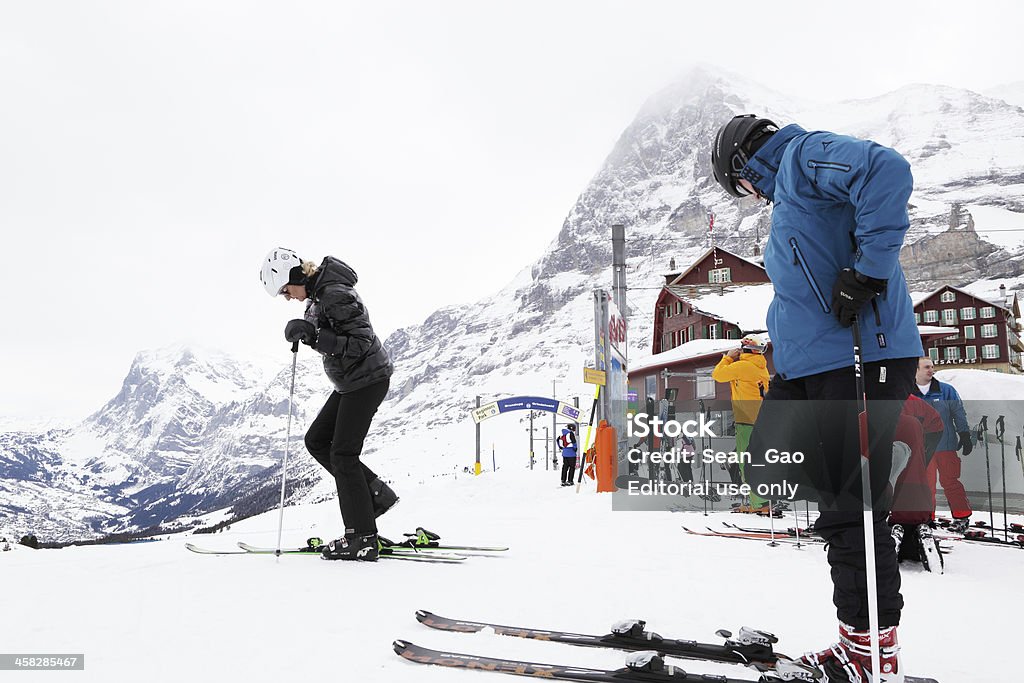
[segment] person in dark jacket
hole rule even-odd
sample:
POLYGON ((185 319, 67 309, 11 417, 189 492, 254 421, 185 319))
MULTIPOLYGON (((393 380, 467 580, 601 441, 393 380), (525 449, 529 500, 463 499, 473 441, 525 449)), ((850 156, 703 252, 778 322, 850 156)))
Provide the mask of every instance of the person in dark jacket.
POLYGON ((778 475, 802 486, 798 497, 815 497, 822 512, 815 526, 827 542, 840 635, 839 643, 803 660, 824 670, 830 682, 871 680, 875 683, 901 681, 896 633, 903 605, 897 560, 886 520, 893 435, 903 405, 913 388, 914 374, 922 349, 905 280, 898 258, 909 223, 907 204, 914 185, 909 164, 898 152, 870 141, 789 125, 780 129, 774 122, 752 115, 735 116, 718 130, 711 156, 714 177, 730 196, 759 198, 774 204, 763 264, 775 288, 767 319, 776 370, 756 421, 751 442, 751 483, 778 483, 778 475), (860 352, 866 385, 874 540, 883 670, 871 676, 869 616, 853 341, 850 328, 855 318, 863 334, 860 352), (796 445, 808 457, 799 471, 762 464, 769 447, 793 451, 796 445))
POLYGON ((956 451, 962 450, 964 456, 970 455, 973 449, 972 435, 962 400, 955 388, 934 378, 934 364, 930 357, 921 357, 916 376, 916 395, 928 402, 941 415, 944 430, 928 469, 933 513, 935 508, 936 470, 954 520, 949 529, 961 534, 969 527, 972 510, 964 486, 960 481, 961 463, 956 451))
POLYGON ((559 441, 563 463, 561 470, 561 486, 572 486, 576 469, 578 453, 578 445, 576 435, 576 425, 570 422, 562 431, 559 441))
POLYGON ((330 255, 319 264, 302 260, 291 250, 275 249, 267 255, 261 271, 261 280, 269 294, 307 302, 304 318, 287 322, 284 337, 290 342, 302 342, 321 354, 326 375, 335 388, 304 436, 309 453, 335 478, 345 530, 345 535, 329 543, 321 550, 326 559, 375 561, 379 554, 376 518, 399 500, 394 492, 359 459, 373 417, 388 391, 393 368, 389 355, 372 329, 367 310, 354 287, 358 279, 354 269, 330 255))

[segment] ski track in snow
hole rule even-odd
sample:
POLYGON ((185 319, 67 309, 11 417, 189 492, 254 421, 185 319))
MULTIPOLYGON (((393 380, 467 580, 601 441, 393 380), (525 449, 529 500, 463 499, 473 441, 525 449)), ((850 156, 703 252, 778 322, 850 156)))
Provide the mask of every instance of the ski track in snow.
MULTIPOLYGON (((328 562, 312 557, 204 556, 186 551, 186 540, 208 548, 233 549, 237 541, 274 546, 276 539, 277 511, 238 523, 218 535, 176 536, 154 543, 0 553, 5 618, 0 623, 4 652, 85 653, 86 670, 75 681, 294 680, 297 675, 371 681, 501 681, 492 675, 405 663, 391 651, 395 638, 449 651, 597 667, 621 667, 623 654, 492 635, 441 633, 417 624, 413 614, 418 608, 457 618, 601 634, 620 618, 642 618, 662 636, 718 642, 714 630, 749 625, 779 634, 779 651, 792 655, 828 644, 836 631, 825 555, 820 548, 768 547, 759 542, 687 536, 679 527, 742 521, 765 526, 768 520, 724 513, 612 512, 610 496, 558 487, 556 471, 507 467, 493 473, 434 481, 399 491, 403 501, 381 521, 382 534, 395 537, 422 524, 452 543, 508 544, 513 549, 500 558, 474 557, 456 566, 381 561, 376 564, 328 562)), ((907 672, 948 682, 1007 679, 1014 670, 1013 621, 1024 605, 1017 587, 1024 565, 1024 551, 960 544, 947 559, 947 574, 938 577, 903 564, 903 592, 907 605, 900 633, 907 672), (976 633, 986 624, 985 656, 966 656, 963 638, 976 633)), ((284 544, 302 543, 310 534, 328 538, 341 530, 335 501, 286 508, 284 544)), ((752 669, 678 660, 685 670, 757 678, 752 669)), ((68 680, 66 673, 37 673, 32 680, 68 680)))

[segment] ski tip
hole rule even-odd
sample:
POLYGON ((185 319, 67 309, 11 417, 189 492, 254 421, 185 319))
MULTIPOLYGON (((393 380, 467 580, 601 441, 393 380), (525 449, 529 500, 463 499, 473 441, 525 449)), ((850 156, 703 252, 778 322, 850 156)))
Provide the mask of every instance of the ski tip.
POLYGON ((415 614, 417 620, 421 623, 435 616, 434 614, 428 611, 424 610, 417 610, 415 614))
POLYGON ((393 642, 393 648, 395 652, 401 656, 406 652, 411 644, 408 642, 400 639, 393 642))

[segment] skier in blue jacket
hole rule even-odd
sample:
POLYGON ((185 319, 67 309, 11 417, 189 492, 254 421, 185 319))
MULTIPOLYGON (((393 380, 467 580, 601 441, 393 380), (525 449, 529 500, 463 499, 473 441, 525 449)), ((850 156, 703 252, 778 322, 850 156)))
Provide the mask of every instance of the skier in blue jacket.
POLYGON ((561 470, 561 484, 563 487, 572 485, 575 474, 578 452, 577 451, 578 446, 575 431, 576 433, 576 425, 570 422, 562 431, 559 441, 563 463, 561 470))
MULTIPOLYGON (((719 129, 711 154, 714 177, 731 197, 757 197, 774 205, 764 264, 776 292, 767 317, 776 371, 756 422, 750 446, 755 466, 768 448, 792 450, 795 443, 808 456, 800 471, 785 476, 801 481, 801 496, 817 499, 821 513, 815 527, 827 541, 840 634, 839 642, 822 652, 805 655, 805 662, 821 668, 830 683, 902 683, 896 632, 903 604, 897 560, 886 520, 888 513, 887 485, 894 429, 904 402, 913 389, 917 359, 923 353, 911 302, 898 257, 909 222, 906 206, 914 185, 908 162, 896 151, 866 140, 789 125, 781 129, 770 120, 748 115, 734 117, 719 129), (855 317, 860 325, 868 408, 876 565, 882 653, 880 673, 872 676, 857 413, 851 325, 855 317)), ((765 483, 778 482, 779 467, 750 468, 765 483)))

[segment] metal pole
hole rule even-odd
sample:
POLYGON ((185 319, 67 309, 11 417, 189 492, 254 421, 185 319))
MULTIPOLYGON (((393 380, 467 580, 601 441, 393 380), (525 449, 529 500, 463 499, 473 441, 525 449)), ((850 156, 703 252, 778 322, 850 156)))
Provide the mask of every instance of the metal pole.
POLYGON ((535 457, 534 456, 534 426, 533 428, 534 413, 532 409, 529 412, 529 432, 530 444, 529 448, 530 462, 530 469, 533 470, 535 457))
MULTIPOLYGON (((551 448, 553 454, 558 452, 558 450, 554 440, 558 438, 559 432, 557 426, 557 408, 556 411, 552 413, 551 437, 551 448)), ((557 380, 552 380, 552 399, 557 403, 557 380)), ((555 469, 558 469, 557 462, 553 462, 552 464, 555 469)), ((554 460, 556 456, 552 455, 552 460, 554 460)))
POLYGON ((1007 512, 1006 489, 1005 449, 1004 438, 1005 429, 1004 420, 1004 416, 1000 415, 996 421, 996 434, 1001 446, 1001 465, 1002 487, 1002 498, 1004 518, 1004 540, 1008 542, 1008 525, 1007 512))
POLYGON ((293 355, 291 373, 291 382, 288 407, 288 413, 286 435, 286 440, 282 470, 282 478, 279 508, 279 518, 277 540, 275 555, 280 558, 281 552, 281 541, 283 529, 283 511, 286 488, 286 477, 290 446, 290 435, 293 409, 297 356, 299 341, 293 342, 292 351, 293 355))
POLYGON ((983 415, 980 424, 979 431, 983 434, 986 458, 986 467, 988 494, 988 504, 990 515, 990 529, 994 529, 994 515, 992 499, 990 464, 989 450, 987 437, 988 433, 987 428, 987 415, 983 415))
MULTIPOLYGON (((475 472, 476 474, 480 474, 481 470, 481 429, 480 422, 477 422, 475 426, 476 449, 475 472)), ((478 394, 476 397, 476 407, 478 411, 481 406, 481 398, 478 394)))
POLYGON ((879 613, 873 512, 873 501, 870 474, 870 460, 866 388, 861 353, 861 335, 859 320, 855 315, 852 322, 854 353, 854 367, 858 408, 858 431, 860 444, 864 532, 871 654, 872 677, 879 676, 881 671, 880 657, 879 613))
MULTIPOLYGON (((613 224, 612 229, 613 276, 613 300, 624 320, 628 320, 628 312, 626 294, 625 233, 625 226, 621 224, 613 224)), ((624 358, 628 361, 628 344, 623 340, 622 349, 624 358)))
POLYGON ((550 469, 549 444, 550 446, 550 436, 548 432, 549 428, 545 425, 545 454, 546 470, 550 469))

